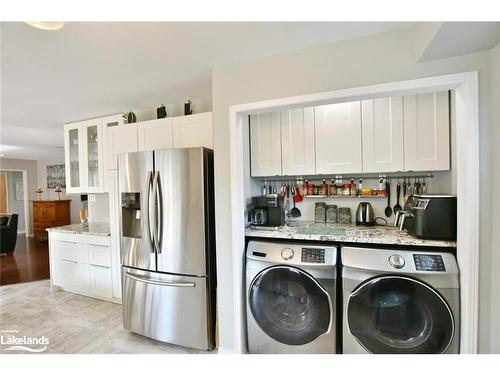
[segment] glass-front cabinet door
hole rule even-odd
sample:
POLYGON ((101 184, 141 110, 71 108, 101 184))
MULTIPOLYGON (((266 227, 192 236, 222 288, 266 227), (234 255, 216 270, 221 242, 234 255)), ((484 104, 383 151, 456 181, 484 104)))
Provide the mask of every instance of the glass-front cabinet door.
POLYGON ((80 123, 73 124, 65 125, 65 158, 66 180, 66 185, 67 193, 78 193, 82 191, 82 176, 83 174, 81 162, 82 152, 81 142, 82 132, 82 128, 80 123))
POLYGON ((97 120, 91 120, 87 122, 83 128, 85 145, 84 146, 85 180, 86 192, 103 192, 104 188, 103 173, 104 175, 103 160, 103 141, 102 139, 103 135, 101 122, 97 120))

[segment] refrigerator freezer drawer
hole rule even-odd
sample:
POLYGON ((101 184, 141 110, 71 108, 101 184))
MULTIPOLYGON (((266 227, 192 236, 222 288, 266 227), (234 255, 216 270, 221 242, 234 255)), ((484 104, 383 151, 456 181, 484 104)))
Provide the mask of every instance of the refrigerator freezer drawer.
POLYGON ((205 277, 195 277, 163 274, 122 267, 122 285, 123 319, 124 328, 133 332, 164 342, 194 348, 207 350, 213 348, 213 341, 209 326, 207 297, 207 286, 205 277))

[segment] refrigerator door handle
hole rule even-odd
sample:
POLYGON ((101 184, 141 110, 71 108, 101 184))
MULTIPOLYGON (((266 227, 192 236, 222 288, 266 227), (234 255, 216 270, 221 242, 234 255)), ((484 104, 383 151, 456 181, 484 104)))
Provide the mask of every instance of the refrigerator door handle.
POLYGON ((152 200, 151 193, 153 186, 153 172, 149 171, 147 175, 147 204, 148 230, 148 234, 149 240, 151 244, 151 253, 155 252, 154 241, 154 233, 152 229, 153 217, 152 213, 154 212, 154 208, 152 206, 153 201, 152 200))
POLYGON ((160 174, 158 170, 156 173, 156 183, 155 181, 156 189, 156 195, 157 219, 156 223, 157 227, 157 253, 161 255, 162 249, 163 225, 163 194, 161 184, 160 174))
POLYGON ((159 214, 158 203, 158 180, 159 172, 155 170, 153 180, 153 185, 152 200, 154 209, 152 215, 153 219, 152 221, 154 224, 152 230, 153 236, 153 240, 154 248, 157 254, 161 254, 161 248, 159 245, 158 232, 158 218, 159 214))
POLYGON ((195 283, 189 282, 169 282, 156 280, 140 277, 128 272, 125 272, 125 276, 129 278, 139 282, 143 282, 149 284, 164 286, 175 287, 195 287, 196 285, 195 283))

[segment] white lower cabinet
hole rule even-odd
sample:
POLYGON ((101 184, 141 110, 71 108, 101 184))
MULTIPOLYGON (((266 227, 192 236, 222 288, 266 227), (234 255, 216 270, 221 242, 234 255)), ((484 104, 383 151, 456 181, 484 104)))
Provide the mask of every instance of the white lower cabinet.
POLYGON ((52 287, 59 288, 64 290, 114 302, 120 302, 121 290, 114 285, 113 275, 119 272, 120 265, 113 260, 110 236, 100 236, 80 234, 74 234, 50 231, 49 236, 49 248, 51 283, 52 287))
POLYGON ((80 293, 87 294, 89 287, 89 269, 88 264, 66 259, 54 259, 53 267, 54 269, 54 279, 53 283, 62 288, 71 291, 82 292, 80 293))
POLYGON ((90 264, 89 271, 89 288, 92 295, 108 298, 112 298, 112 276, 111 267, 103 266, 102 265, 90 264))

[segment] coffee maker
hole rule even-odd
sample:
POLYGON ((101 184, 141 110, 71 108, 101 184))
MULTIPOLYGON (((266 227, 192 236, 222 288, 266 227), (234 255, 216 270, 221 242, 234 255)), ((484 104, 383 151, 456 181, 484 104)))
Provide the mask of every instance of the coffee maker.
POLYGON ((256 196, 252 197, 252 206, 248 213, 248 220, 253 228, 274 230, 285 224, 285 213, 281 203, 281 200, 279 194, 267 194, 262 196, 256 196))

